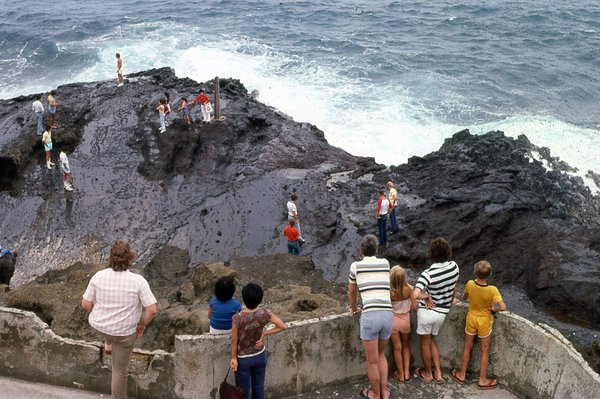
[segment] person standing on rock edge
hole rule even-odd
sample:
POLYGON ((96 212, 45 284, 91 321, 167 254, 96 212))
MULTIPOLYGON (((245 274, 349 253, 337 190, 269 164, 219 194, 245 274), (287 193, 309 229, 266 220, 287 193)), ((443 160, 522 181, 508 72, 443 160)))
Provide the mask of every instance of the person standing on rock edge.
POLYGON ((37 136, 41 136, 43 132, 43 117, 44 109, 41 99, 42 101, 42 96, 40 95, 32 104, 32 109, 36 116, 37 120, 37 136))
POLYGON ((387 247, 387 237, 386 226, 389 210, 390 212, 390 201, 386 198, 384 189, 379 189, 379 198, 377 204, 377 210, 376 217, 378 226, 379 242, 380 245, 387 247))
POLYGON ((42 136, 42 142, 44 146, 45 154, 46 166, 48 169, 52 169, 55 164, 51 161, 51 155, 53 147, 52 142, 52 137, 51 135, 52 131, 52 127, 49 125, 47 125, 45 130, 42 136))
POLYGON ((48 96, 47 98, 48 102, 48 111, 50 115, 50 124, 52 128, 57 128, 56 121, 56 111, 57 103, 55 98, 56 94, 57 94, 55 90, 52 90, 48 96))
POLYGON ((0 285, 4 284, 5 285, 9 286, 15 270, 15 266, 17 255, 16 249, 11 249, 0 246, 0 285))
POLYGON ((417 317, 417 333, 420 337, 423 368, 416 368, 415 373, 425 383, 435 382, 440 384, 445 381, 442 374, 440 365, 439 350, 435 339, 452 305, 458 303, 454 296, 455 286, 459 276, 459 269, 456 263, 450 260, 452 256, 452 250, 450 245, 444 238, 438 237, 431 240, 428 250, 428 257, 435 263, 421 273, 411 295, 418 302, 417 317))
POLYGON ((393 317, 390 290, 390 265, 386 259, 375 257, 378 247, 378 240, 374 235, 370 234, 361 239, 360 250, 363 259, 352 263, 350 267, 348 293, 349 304, 352 314, 361 313, 360 320, 360 335, 366 355, 367 367, 367 374, 371 387, 363 389, 360 393, 363 398, 374 399, 387 399, 391 397, 388 386, 388 364, 384 352, 391 334, 393 317), (357 305, 357 290, 360 294, 362 303, 362 312, 357 305))
POLYGON ((297 208, 296 204, 297 198, 297 194, 292 194, 289 201, 287 202, 288 218, 288 222, 294 219, 295 225, 299 234, 299 243, 304 244, 306 240, 302 238, 301 234, 301 230, 297 208))
POLYGON ((102 336, 107 344, 112 345, 112 376, 111 387, 113 399, 127 399, 127 379, 130 359, 136 339, 142 337, 147 326, 153 319, 157 312, 157 301, 151 291, 147 281, 140 275, 133 273, 128 270, 137 258, 127 242, 118 239, 111 248, 108 267, 96 273, 91 279, 83 296, 81 303, 82 308, 90 312, 89 319, 89 325, 102 336))
POLYGON ((300 255, 300 233, 298 229, 295 225, 295 219, 290 219, 288 223, 290 224, 284 228, 282 232, 287 238, 288 242, 287 245, 288 249, 288 253, 298 256, 300 255))
POLYGON ((166 130, 166 119, 165 121, 166 115, 166 100, 164 99, 160 99, 159 102, 159 106, 158 104, 157 111, 159 112, 160 124, 161 126, 159 130, 160 133, 164 133, 166 130))
POLYGON ((63 179, 64 189, 68 191, 73 191, 72 182, 73 180, 71 172, 68 158, 65 152, 61 151, 59 155, 59 159, 60 167, 63 173, 63 179))
POLYGON ((210 107, 210 102, 208 96, 206 95, 204 90, 200 90, 200 92, 198 96, 189 104, 193 105, 199 102, 201 106, 201 110, 203 118, 202 122, 207 123, 211 122, 210 112, 208 107, 210 107))
POLYGON ((123 82, 123 61, 121 57, 120 53, 116 53, 117 62, 117 66, 118 82, 119 82, 117 87, 122 87, 124 83, 123 82))
POLYGON ((389 216, 390 222, 390 226, 392 234, 396 234, 399 230, 397 222, 395 210, 397 203, 397 191, 392 181, 388 181, 387 186, 389 191, 388 194, 388 198, 390 205, 390 211, 389 216))

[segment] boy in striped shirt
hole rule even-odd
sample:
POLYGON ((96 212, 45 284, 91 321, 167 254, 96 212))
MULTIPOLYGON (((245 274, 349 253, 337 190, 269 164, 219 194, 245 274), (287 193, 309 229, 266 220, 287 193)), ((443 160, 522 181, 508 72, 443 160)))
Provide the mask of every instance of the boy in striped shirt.
POLYGON ((418 377, 426 383, 435 382, 440 384, 444 382, 440 366, 439 352, 435 337, 438 333, 452 305, 458 302, 454 297, 455 287, 459 274, 459 269, 456 263, 450 260, 452 256, 452 250, 449 244, 444 238, 438 237, 430 241, 428 252, 428 257, 435 263, 421 273, 413 290, 413 297, 418 301, 417 320, 417 333, 421 338, 421 354, 424 367, 415 370, 418 377))

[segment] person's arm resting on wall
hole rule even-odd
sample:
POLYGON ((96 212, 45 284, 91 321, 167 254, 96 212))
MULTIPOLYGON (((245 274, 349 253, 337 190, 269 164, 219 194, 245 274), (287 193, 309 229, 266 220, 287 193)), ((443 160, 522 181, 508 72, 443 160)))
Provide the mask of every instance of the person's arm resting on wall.
POLYGON ((146 326, 152 321, 155 316, 157 312, 157 307, 156 303, 149 306, 143 308, 143 314, 141 319, 136 328, 136 333, 138 338, 143 336, 146 326))

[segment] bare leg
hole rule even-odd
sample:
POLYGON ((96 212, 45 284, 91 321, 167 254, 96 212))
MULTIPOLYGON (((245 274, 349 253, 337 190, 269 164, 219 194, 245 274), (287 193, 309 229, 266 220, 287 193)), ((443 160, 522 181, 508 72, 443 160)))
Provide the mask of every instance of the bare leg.
POLYGON ((398 378, 405 381, 404 373, 403 350, 404 348, 401 342, 400 335, 399 333, 392 333, 391 338, 393 353, 394 363, 396 367, 398 378))
POLYGON ((378 368, 380 380, 380 390, 379 390, 381 398, 388 399, 388 365, 387 360, 384 353, 385 347, 387 346, 388 340, 378 340, 378 368))
POLYGON ((465 336, 463 352, 461 358, 461 366, 460 371, 458 375, 459 379, 464 381, 466 377, 466 374, 475 338, 475 335, 470 335, 466 334, 465 336))
POLYGON ((435 340, 435 336, 431 336, 431 353, 433 361, 433 365, 435 369, 435 373, 433 374, 434 378, 438 381, 442 381, 443 379, 440 363, 439 352, 437 344, 435 340))
POLYGON ((408 334, 400 334, 401 341, 402 347, 402 354, 404 370, 404 380, 406 381, 410 380, 410 333, 408 334))
POLYGON ((488 337, 480 339, 480 369, 479 384, 484 385, 489 382, 487 378, 487 372, 489 357, 489 353, 491 341, 491 333, 488 337))
POLYGON ((432 337, 429 333, 425 335, 421 335, 421 352, 422 360, 424 368, 422 375, 425 379, 430 381, 433 377, 432 372, 432 337))
POLYGON ((370 392, 371 390, 372 395, 370 399, 381 399, 380 393, 380 389, 381 379, 379 367, 379 340, 367 340, 363 342, 363 346, 365 350, 367 365, 367 374, 371 387, 370 392))

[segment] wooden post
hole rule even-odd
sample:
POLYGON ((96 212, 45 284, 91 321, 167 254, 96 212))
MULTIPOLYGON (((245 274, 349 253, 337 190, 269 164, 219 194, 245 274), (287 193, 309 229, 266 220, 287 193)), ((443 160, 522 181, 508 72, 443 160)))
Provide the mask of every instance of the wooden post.
POLYGON ((220 89, 219 76, 215 77, 215 81, 214 86, 215 86, 214 99, 214 106, 215 104, 214 111, 214 119, 218 121, 220 118, 220 89))

